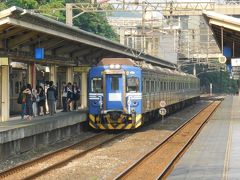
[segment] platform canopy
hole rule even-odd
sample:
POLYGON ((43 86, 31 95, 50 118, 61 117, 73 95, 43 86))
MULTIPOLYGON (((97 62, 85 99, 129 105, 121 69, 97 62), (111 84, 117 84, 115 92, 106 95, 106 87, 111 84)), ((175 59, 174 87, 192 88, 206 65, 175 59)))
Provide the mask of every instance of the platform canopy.
POLYGON ((107 39, 71 26, 65 24, 35 13, 14 6, 0 12, 0 56, 8 56, 15 61, 35 61, 34 56, 34 50, 37 48, 44 48, 45 56, 44 60, 37 62, 51 64, 49 63, 72 65, 77 65, 81 64, 90 65, 95 65, 103 58, 114 57, 125 58, 125 57, 137 60, 143 60, 150 63, 164 67, 175 68, 175 64, 163 60, 140 52, 129 48, 125 46, 107 39))
POLYGON ((210 27, 212 31, 216 41, 220 49, 224 55, 228 56, 227 58, 240 57, 240 50, 239 52, 240 46, 240 19, 230 16, 224 15, 219 13, 211 12, 203 12, 203 15, 206 21, 210 27), (228 48, 229 52, 224 51, 228 48))

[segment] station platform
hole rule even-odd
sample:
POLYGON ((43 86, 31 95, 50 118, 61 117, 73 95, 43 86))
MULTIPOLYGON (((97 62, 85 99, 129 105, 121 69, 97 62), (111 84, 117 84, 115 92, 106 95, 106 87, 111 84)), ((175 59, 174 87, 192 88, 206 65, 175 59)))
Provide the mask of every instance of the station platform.
POLYGON ((207 124, 203 128, 198 136, 194 141, 190 147, 175 166, 173 170, 167 179, 182 179, 186 180, 199 179, 209 179, 213 180, 224 179, 239 179, 240 177, 240 120, 240 96, 226 96, 224 100, 210 118, 207 124))
POLYGON ((79 124, 87 120, 87 110, 78 110, 80 111, 66 112, 58 112, 53 116, 47 115, 34 117, 32 120, 22 120, 17 117, 16 118, 12 118, 8 121, 4 122, 0 122, 0 160, 3 160, 15 155, 23 153, 41 147, 58 142, 79 134, 83 130, 79 124))

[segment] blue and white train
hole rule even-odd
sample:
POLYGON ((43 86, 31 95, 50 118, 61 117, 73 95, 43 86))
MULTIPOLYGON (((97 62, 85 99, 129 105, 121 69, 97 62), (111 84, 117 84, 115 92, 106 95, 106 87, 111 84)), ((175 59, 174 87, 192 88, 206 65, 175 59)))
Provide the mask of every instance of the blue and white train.
POLYGON ((197 100, 200 94, 199 85, 199 79, 195 76, 176 71, 171 70, 150 65, 143 62, 136 62, 128 58, 104 58, 97 66, 90 69, 88 76, 88 96, 89 118, 89 125, 96 129, 134 129, 139 127, 147 120, 159 116, 158 111, 160 108, 160 101, 165 101, 166 103, 167 112, 169 112, 182 107, 187 103, 191 103, 197 100))

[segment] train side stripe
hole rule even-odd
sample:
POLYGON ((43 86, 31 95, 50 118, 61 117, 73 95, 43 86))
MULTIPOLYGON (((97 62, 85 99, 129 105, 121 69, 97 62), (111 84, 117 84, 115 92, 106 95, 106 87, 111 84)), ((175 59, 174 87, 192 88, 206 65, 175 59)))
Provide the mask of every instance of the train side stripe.
POLYGON ((89 114, 90 121, 91 119, 94 123, 95 121, 95 117, 91 114, 89 114))
POLYGON ((117 126, 116 129, 124 129, 123 126, 124 128, 125 124, 121 124, 117 126))
POLYGON ((142 115, 140 114, 136 116, 136 122, 138 122, 142 117, 142 115))
POLYGON ((102 129, 106 129, 102 124, 98 124, 99 128, 102 129))
POLYGON ((110 124, 106 125, 108 126, 108 129, 116 129, 110 124))
POLYGON ((98 129, 98 126, 94 123, 90 121, 89 124, 90 126, 96 129, 98 129))
POLYGON ((124 129, 131 129, 132 128, 132 124, 128 124, 124 129))
POLYGON ((142 123, 143 122, 139 121, 135 124, 135 128, 138 128, 142 123))

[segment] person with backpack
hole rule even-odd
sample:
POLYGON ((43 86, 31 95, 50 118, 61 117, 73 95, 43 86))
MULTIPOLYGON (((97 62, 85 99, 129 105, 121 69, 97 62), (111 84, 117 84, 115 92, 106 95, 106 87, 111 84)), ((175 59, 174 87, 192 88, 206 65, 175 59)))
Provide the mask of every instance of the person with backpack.
POLYGON ((33 112, 33 116, 36 117, 38 113, 37 110, 37 90, 36 89, 32 89, 32 98, 33 106, 32 104, 33 112))
POLYGON ((45 116, 46 114, 46 96, 44 90, 42 86, 39 86, 38 88, 37 99, 38 115, 39 116, 44 114, 45 116))
POLYGON ((30 84, 27 84, 26 88, 23 92, 23 97, 25 97, 26 109, 27 120, 31 120, 33 115, 33 99, 32 88, 30 84))
POLYGON ((47 98, 49 110, 49 114, 52 116, 54 115, 55 109, 55 102, 57 99, 57 92, 54 86, 53 85, 53 81, 50 81, 49 84, 49 88, 47 90, 47 98))
POLYGON ((67 87, 65 83, 62 83, 62 105, 63 109, 62 112, 67 112, 67 87))
POLYGON ((73 109, 75 112, 78 108, 78 104, 77 103, 80 97, 80 89, 78 87, 76 82, 74 82, 72 86, 72 100, 71 98, 72 102, 73 109))
POLYGON ((21 119, 24 119, 24 115, 26 114, 26 98, 24 92, 23 94, 24 90, 25 92, 26 86, 23 86, 20 91, 17 101, 18 104, 21 104, 21 119))

